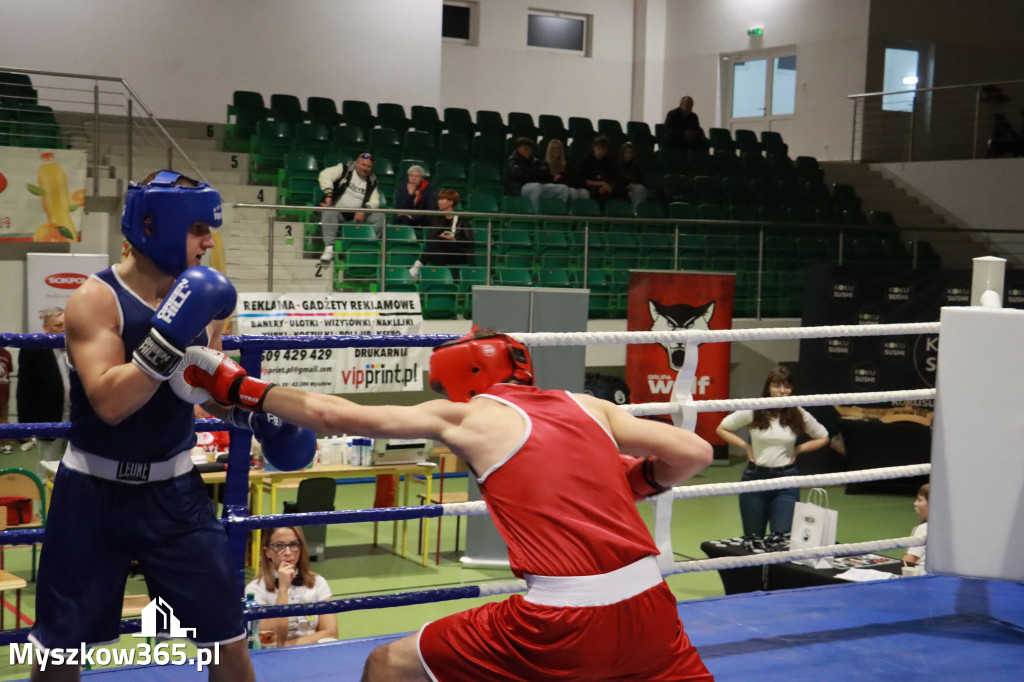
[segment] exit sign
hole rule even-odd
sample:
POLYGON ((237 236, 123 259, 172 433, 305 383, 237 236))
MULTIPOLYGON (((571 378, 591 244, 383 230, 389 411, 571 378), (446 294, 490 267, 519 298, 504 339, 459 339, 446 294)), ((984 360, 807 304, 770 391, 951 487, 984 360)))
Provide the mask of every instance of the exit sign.
POLYGON ((763 36, 763 27, 754 27, 756 28, 751 28, 747 30, 747 36, 763 36))

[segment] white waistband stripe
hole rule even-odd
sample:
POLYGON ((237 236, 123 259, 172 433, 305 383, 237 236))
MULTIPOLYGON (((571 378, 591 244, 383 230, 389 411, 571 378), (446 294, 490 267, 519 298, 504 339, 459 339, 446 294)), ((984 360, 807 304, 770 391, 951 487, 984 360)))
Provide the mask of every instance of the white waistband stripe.
POLYGON ((555 577, 530 575, 524 575, 528 590, 524 599, 529 602, 542 605, 562 607, 589 607, 611 605, 633 597, 661 583, 663 579, 654 556, 648 556, 629 565, 611 572, 599 575, 555 577))
POLYGON ((185 450, 164 461, 148 463, 125 462, 111 459, 85 452, 69 446, 62 459, 62 464, 78 472, 113 481, 131 484, 139 484, 170 479, 188 473, 194 467, 190 450, 185 450))

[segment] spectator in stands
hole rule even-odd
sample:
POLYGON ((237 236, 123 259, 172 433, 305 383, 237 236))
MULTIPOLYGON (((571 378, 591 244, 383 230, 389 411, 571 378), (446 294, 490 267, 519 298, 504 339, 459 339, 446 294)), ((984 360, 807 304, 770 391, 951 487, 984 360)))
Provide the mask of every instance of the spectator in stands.
POLYGON ((578 187, 579 182, 575 179, 574 175, 569 169, 566 156, 564 143, 556 138, 549 141, 546 149, 543 167, 547 174, 547 180, 552 183, 566 186, 569 199, 589 198, 589 192, 584 188, 578 187))
MULTIPOLYGON (((0 423, 4 424, 8 424, 9 414, 10 380, 13 371, 13 362, 12 357, 8 351, 4 348, 0 348, 0 423)), ((0 453, 7 454, 12 451, 13 441, 7 440, 0 440, 0 453)))
MULTIPOLYGON (((23 348, 19 354, 19 366, 18 383, 16 392, 18 419, 20 423, 54 422, 70 422, 70 387, 66 351, 63 346, 58 348, 23 348)), ((64 334, 64 310, 59 307, 51 307, 40 312, 44 332, 50 334, 64 334)), ((42 460, 58 460, 62 457, 66 442, 66 438, 39 438, 40 454, 42 460)))
MULTIPOLYGON (((264 530, 260 565, 257 577, 246 586, 246 593, 252 593, 260 606, 309 603, 330 600, 332 595, 326 579, 311 571, 308 548, 301 527, 279 527, 264 530), (285 590, 280 589, 281 584, 287 586, 285 590)), ((296 616, 265 619, 259 622, 261 632, 271 631, 275 632, 277 646, 292 646, 337 639, 337 618, 335 614, 326 614, 321 616, 296 616)))
POLYGON ((644 176, 635 148, 632 143, 626 142, 620 149, 618 160, 617 177, 614 194, 630 200, 635 215, 638 205, 646 201, 648 196, 648 190, 644 183, 644 176))
POLYGON ((668 112, 663 126, 661 146, 686 150, 693 149, 707 149, 708 143, 705 134, 700 124, 698 115, 692 111, 693 105, 693 99, 689 96, 683 96, 680 101, 679 107, 668 112))
MULTIPOLYGON (((374 157, 368 153, 362 153, 353 161, 326 168, 318 175, 319 185, 325 196, 319 205, 323 207, 334 206, 353 209, 370 208, 379 208, 381 204, 377 178, 373 171, 374 157)), ((334 244, 338 230, 339 212, 322 212, 322 229, 325 249, 319 260, 328 264, 333 258, 334 244)), ((341 219, 346 222, 365 223, 372 225, 376 235, 381 238, 385 225, 384 213, 340 212, 341 219)))
MULTIPOLYGON (((799 406, 773 409, 741 410, 733 413, 724 418, 715 432, 729 444, 741 448, 746 453, 748 464, 742 475, 742 481, 760 480, 799 475, 795 463, 798 455, 825 447, 828 442, 828 431, 809 413, 799 406), (749 444, 734 431, 750 426, 750 440, 749 444), (797 446, 797 440, 807 435, 810 439, 797 446)), ((744 536, 764 536, 769 523, 773 534, 788 534, 791 530, 794 507, 799 498, 799 488, 786 488, 777 490, 743 493, 738 496, 744 536)), ((789 397, 793 389, 791 374, 787 368, 780 366, 775 368, 767 375, 761 397, 789 397)))
POLYGON ((438 208, 443 214, 431 216, 424 228, 426 235, 426 242, 422 255, 410 269, 410 275, 415 279, 419 277, 420 269, 425 265, 435 265, 441 267, 449 267, 467 263, 472 241, 470 229, 471 221, 454 213, 454 207, 460 202, 460 196, 456 190, 444 189, 438 193, 438 208))
MULTIPOLYGON (((422 166, 412 164, 407 171, 407 182, 397 185, 394 196, 396 209, 431 210, 438 210, 438 200, 435 190, 424 176, 425 172, 422 166)), ((394 223, 402 225, 422 226, 427 223, 429 216, 400 214, 394 217, 394 223)))
MULTIPOLYGON (((929 509, 930 484, 924 484, 919 488, 914 504, 914 511, 921 523, 913 528, 912 534, 915 537, 926 538, 929 509)), ((925 569, 926 547, 924 544, 907 548, 906 553, 903 557, 903 563, 925 569)))
POLYGON ((530 199, 536 213, 540 213, 540 198, 558 198, 568 202, 569 198, 569 188, 565 185, 552 183, 540 160, 534 156, 534 141, 525 137, 521 137, 516 140, 514 151, 506 161, 506 194, 513 195, 520 194, 530 199))
POLYGON ((617 164, 614 158, 609 156, 610 142, 608 138, 602 135, 595 138, 591 145, 591 151, 580 163, 577 170, 578 175, 592 198, 598 201, 603 208, 605 200, 613 196, 617 179, 617 164))

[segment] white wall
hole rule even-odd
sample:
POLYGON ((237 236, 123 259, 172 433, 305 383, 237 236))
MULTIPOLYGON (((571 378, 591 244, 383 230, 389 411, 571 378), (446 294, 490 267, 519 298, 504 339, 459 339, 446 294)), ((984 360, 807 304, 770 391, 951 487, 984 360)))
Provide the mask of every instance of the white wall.
POLYGON ((789 46, 796 46, 798 85, 794 120, 783 134, 791 155, 812 155, 824 160, 849 158, 852 106, 846 99, 847 94, 863 91, 868 33, 869 3, 864 0, 779 0, 771 2, 760 0, 676 0, 668 2, 664 94, 660 112, 646 111, 648 120, 663 120, 666 112, 677 105, 681 95, 690 94, 705 128, 719 126, 722 120, 716 106, 720 98, 719 69, 722 55, 789 46), (762 38, 747 37, 747 28, 763 26, 762 38))
POLYGON ((304 101, 309 96, 433 105, 438 104, 441 78, 441 0, 292 0, 285 2, 270 0, 175 0, 171 2, 108 0, 69 2, 65 0, 3 0, 0 17, 0 66, 123 77, 159 118, 222 122, 233 90, 259 90, 268 102, 271 93, 294 94, 304 101))
POLYGON ((479 40, 476 46, 445 42, 442 48, 441 107, 462 107, 474 112, 481 109, 496 110, 504 114, 513 111, 559 115, 565 118, 572 116, 629 120, 633 61, 633 3, 626 0, 479 0, 479 40), (588 57, 527 48, 527 9, 540 9, 592 15, 593 54, 588 57))

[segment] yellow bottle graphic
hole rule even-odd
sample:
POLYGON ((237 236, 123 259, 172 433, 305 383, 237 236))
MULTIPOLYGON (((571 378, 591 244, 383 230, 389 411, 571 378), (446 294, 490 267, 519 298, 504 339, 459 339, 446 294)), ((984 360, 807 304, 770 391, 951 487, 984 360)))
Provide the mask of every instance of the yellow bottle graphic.
POLYGON ((70 212, 70 200, 66 175, 62 167, 55 160, 52 152, 41 153, 42 163, 38 172, 38 186, 43 192, 41 199, 47 216, 47 223, 40 227, 36 234, 36 241, 76 241, 78 237, 70 212))

